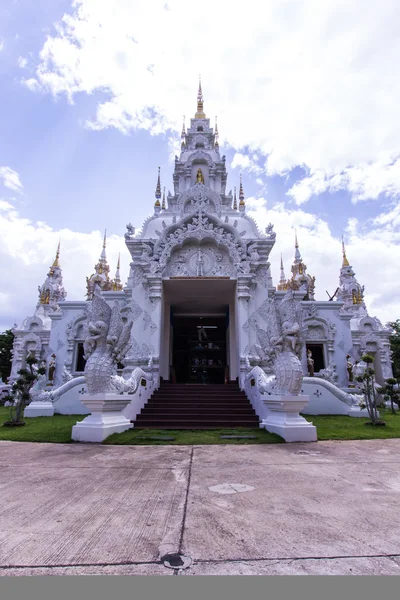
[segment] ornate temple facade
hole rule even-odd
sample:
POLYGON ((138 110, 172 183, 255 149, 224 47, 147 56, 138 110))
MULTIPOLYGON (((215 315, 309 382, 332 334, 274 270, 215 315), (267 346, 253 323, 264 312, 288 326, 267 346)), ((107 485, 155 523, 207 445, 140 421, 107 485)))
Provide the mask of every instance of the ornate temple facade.
MULTIPOLYGON (((87 299, 80 301, 66 301, 59 263, 59 252, 39 293, 39 300, 33 317, 26 319, 20 329, 16 327, 12 378, 23 364, 27 352, 31 351, 48 364, 52 355, 56 355, 55 385, 82 374, 85 362, 83 345, 91 299, 96 288, 110 304, 118 299, 125 319, 133 319, 130 349, 118 371, 128 377, 135 367, 147 365, 150 358, 157 377, 178 382, 222 383, 238 379, 242 383, 248 362, 260 366, 268 374, 271 368, 268 353, 268 299, 275 295, 282 298, 288 290, 293 290, 303 309, 302 332, 304 346, 302 359, 304 374, 308 374, 307 351, 313 356, 315 375, 327 379, 341 388, 348 388, 348 354, 354 364, 366 350, 374 356, 378 382, 391 375, 389 332, 377 319, 369 316, 363 298, 363 289, 358 283, 343 246, 343 260, 336 296, 329 301, 315 301, 315 278, 309 274, 301 256, 296 234, 291 275, 287 280, 281 261, 281 278, 275 287, 271 274, 270 257, 276 238, 272 223, 263 232, 246 212, 245 196, 241 179, 238 193, 227 190, 226 157, 220 153, 217 124, 213 129, 204 111, 201 84, 198 93, 197 110, 188 128, 183 124, 180 155, 175 157, 173 176, 173 193, 162 191, 160 169, 156 185, 154 210, 138 233, 130 223, 124 237, 132 259, 128 281, 122 286, 118 265, 115 278, 111 280, 106 255, 106 237, 96 270, 87 280, 87 299)), ((75 389, 76 403, 80 393, 75 389)))

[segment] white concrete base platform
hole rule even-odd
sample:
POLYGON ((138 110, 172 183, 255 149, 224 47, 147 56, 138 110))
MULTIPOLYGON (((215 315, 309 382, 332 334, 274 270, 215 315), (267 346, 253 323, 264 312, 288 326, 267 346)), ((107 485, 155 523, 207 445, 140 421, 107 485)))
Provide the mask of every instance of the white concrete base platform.
POLYGON ((287 442, 312 442, 317 441, 317 431, 315 426, 298 413, 307 405, 309 397, 304 395, 298 396, 269 395, 263 400, 270 413, 261 423, 261 427, 264 427, 268 431, 276 434, 280 436, 287 442))
POLYGON ((82 396, 82 402, 89 410, 92 413, 82 421, 73 426, 71 436, 74 441, 83 442, 100 443, 109 436, 115 433, 121 433, 133 427, 133 424, 122 414, 122 410, 127 406, 131 400, 130 396, 126 394, 121 395, 111 394, 102 394, 92 395, 86 394, 82 396))
POLYGON ((54 405, 50 402, 41 402, 31 402, 24 410, 24 418, 38 417, 43 416, 53 416, 55 412, 54 405))

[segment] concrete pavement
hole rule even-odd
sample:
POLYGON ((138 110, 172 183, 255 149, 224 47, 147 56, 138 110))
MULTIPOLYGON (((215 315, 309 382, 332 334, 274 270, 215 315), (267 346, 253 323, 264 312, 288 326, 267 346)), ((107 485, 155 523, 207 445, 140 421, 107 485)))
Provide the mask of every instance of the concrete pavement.
POLYGON ((400 574, 400 500, 399 440, 328 442, 306 444, 222 446, 120 446, 43 444, 0 442, 0 575, 118 574, 199 575, 232 574, 400 574), (191 565, 183 569, 166 568, 160 558, 178 553, 191 565))

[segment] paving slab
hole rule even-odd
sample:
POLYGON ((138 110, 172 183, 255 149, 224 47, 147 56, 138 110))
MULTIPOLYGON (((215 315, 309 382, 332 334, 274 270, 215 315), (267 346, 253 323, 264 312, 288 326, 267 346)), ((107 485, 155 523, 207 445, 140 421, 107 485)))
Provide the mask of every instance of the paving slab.
MULTIPOLYGON (((330 455, 330 462, 321 462, 320 455, 314 456, 299 454, 295 444, 285 446, 287 463, 283 461, 282 451, 260 452, 261 447, 231 446, 197 447, 194 454, 184 537, 184 552, 201 560, 314 557, 359 556, 400 552, 400 514, 398 507, 400 496, 400 474, 396 464, 387 462, 385 453, 380 460, 369 460, 370 444, 358 443, 357 460, 351 461, 341 445, 332 446, 329 442, 315 444, 310 451, 319 448, 321 453, 330 455), (245 493, 219 494, 212 490, 216 485, 239 484, 253 488, 245 493), (337 459, 333 461, 332 448, 339 448, 337 459), (276 454, 281 460, 274 462, 276 454)), ((357 445, 352 444, 352 453, 357 445)))
POLYGON ((121 447, 83 446, 77 449, 64 445, 21 444, 0 447, 0 492, 2 499, 0 510, 0 566, 75 565, 100 562, 118 563, 126 561, 151 561, 170 551, 178 551, 188 476, 190 448, 171 448, 121 447))
POLYGON ((180 551, 191 559, 190 568, 179 571, 180 575, 223 574, 400 574, 400 474, 398 467, 400 440, 358 441, 276 445, 150 446, 115 446, 0 442, 0 575, 75 574, 174 574, 159 561, 167 553, 180 551))

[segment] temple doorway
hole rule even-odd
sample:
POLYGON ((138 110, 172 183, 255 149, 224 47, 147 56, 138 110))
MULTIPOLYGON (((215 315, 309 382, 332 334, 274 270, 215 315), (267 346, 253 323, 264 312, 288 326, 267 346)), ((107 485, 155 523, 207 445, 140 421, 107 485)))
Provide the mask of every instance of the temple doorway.
POLYGON ((306 343, 306 351, 311 350, 312 356, 313 361, 314 359, 314 372, 317 373, 321 370, 325 369, 324 350, 324 345, 316 343, 306 343))
POLYGON ((173 335, 172 370, 171 377, 174 382, 181 383, 222 384, 228 380, 227 365, 227 331, 229 323, 228 309, 224 316, 172 316, 173 335))
POLYGON ((238 347, 236 319, 236 280, 228 278, 184 277, 170 278, 163 281, 163 322, 160 344, 160 374, 164 379, 175 383, 198 384, 223 384, 238 378, 238 347))

